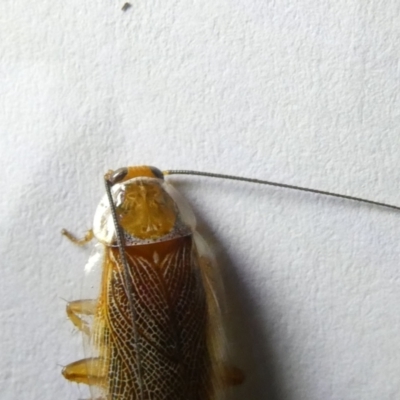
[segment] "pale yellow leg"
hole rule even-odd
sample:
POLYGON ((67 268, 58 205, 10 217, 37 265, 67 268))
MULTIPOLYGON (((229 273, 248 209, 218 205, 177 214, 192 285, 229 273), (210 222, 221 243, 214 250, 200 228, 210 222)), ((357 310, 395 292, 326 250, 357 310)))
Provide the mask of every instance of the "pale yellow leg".
POLYGON ((67 315, 74 325, 81 331, 88 335, 90 334, 90 330, 88 325, 83 319, 78 316, 81 315, 86 315, 91 316, 95 314, 96 308, 96 300, 77 300, 68 303, 66 309, 67 315))
POLYGON ((83 238, 80 239, 65 229, 62 229, 61 234, 65 236, 76 245, 82 246, 86 244, 92 240, 94 236, 93 231, 92 229, 88 230, 83 238))
POLYGON ((87 358, 72 363, 63 368, 62 375, 68 380, 77 383, 81 383, 89 385, 104 386, 106 380, 106 376, 104 370, 104 361, 100 358, 87 358))

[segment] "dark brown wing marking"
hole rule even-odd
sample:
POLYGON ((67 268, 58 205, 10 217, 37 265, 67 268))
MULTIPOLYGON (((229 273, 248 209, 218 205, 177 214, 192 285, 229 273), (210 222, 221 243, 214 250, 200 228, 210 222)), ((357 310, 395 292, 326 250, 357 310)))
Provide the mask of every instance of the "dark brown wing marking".
MULTIPOLYGON (((210 357, 207 347, 207 309, 206 298, 200 272, 192 246, 192 237, 188 236, 165 242, 126 247, 126 251, 137 319, 136 323, 139 331, 145 400, 212 400, 210 357)), ((108 284, 104 285, 99 304, 99 320, 104 321, 102 335, 108 343, 99 350, 108 368, 108 377, 107 400, 135 400, 138 385, 137 378, 136 352, 132 324, 132 318, 123 282, 123 277, 117 248, 109 248, 108 264, 108 284)))

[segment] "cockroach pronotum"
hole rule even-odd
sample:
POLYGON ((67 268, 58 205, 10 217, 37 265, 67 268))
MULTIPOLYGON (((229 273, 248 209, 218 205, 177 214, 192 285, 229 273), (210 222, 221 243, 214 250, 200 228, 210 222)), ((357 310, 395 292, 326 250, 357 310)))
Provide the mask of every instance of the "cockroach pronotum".
POLYGON ((99 241, 101 253, 100 262, 89 261, 87 268, 89 274, 96 265, 101 268, 100 286, 94 299, 71 301, 67 306, 67 315, 75 326, 84 333, 91 351, 87 358, 69 364, 62 371, 65 378, 73 382, 89 384, 92 400, 220 400, 225 398, 229 387, 242 384, 245 373, 230 363, 223 327, 220 294, 221 284, 215 262, 206 243, 196 231, 196 220, 190 208, 175 189, 164 180, 164 176, 175 174, 198 175, 271 185, 359 201, 400 210, 400 207, 349 196, 266 181, 212 173, 181 170, 161 171, 153 167, 126 167, 105 174, 106 194, 97 208, 92 228, 81 241, 63 229, 63 234, 77 244, 85 244, 94 237, 99 241))

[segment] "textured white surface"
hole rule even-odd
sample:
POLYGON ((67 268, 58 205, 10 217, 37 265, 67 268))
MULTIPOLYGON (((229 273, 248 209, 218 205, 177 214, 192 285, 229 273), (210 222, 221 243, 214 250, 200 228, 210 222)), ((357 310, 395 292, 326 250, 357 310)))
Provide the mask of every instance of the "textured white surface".
MULTIPOLYGON (((2 186, 1 204, 0 397, 5 400, 79 399, 85 390, 63 381, 59 367, 82 356, 80 337, 66 320, 64 299, 78 299, 84 266, 91 250, 75 248, 58 234, 63 226, 81 234, 90 227, 95 207, 103 193, 102 176, 107 169, 132 164, 150 163, 162 168, 188 168, 246 175, 339 192, 400 204, 399 88, 400 4, 397 0, 322 1, 318 0, 133 0, 131 9, 122 13, 122 1, 1 0, 0 7, 0 123, 2 186)), ((368 400, 400 398, 400 316, 399 263, 400 213, 332 199, 271 188, 188 177, 175 179, 178 188, 193 205, 204 233, 211 241, 223 270, 235 329, 231 342, 237 353, 237 362, 247 371, 247 383, 237 392, 239 400, 368 400)))

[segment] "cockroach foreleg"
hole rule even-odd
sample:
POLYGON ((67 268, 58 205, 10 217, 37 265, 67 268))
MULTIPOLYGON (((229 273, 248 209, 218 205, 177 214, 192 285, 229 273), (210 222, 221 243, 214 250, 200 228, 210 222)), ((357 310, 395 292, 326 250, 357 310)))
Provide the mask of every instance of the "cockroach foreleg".
POLYGON ((83 238, 80 239, 65 229, 62 229, 61 234, 68 238, 70 241, 77 245, 82 246, 86 244, 92 240, 94 236, 93 231, 92 229, 88 230, 83 238))
POLYGON ((90 330, 88 325, 79 315, 94 316, 96 309, 96 300, 77 300, 68 303, 66 309, 67 315, 74 325, 81 331, 88 335, 90 334, 90 330))
POLYGON ((77 383, 81 383, 89 385, 104 386, 106 382, 106 374, 104 370, 104 361, 100 358, 87 358, 69 364, 63 368, 62 373, 65 378, 70 381, 77 383))

